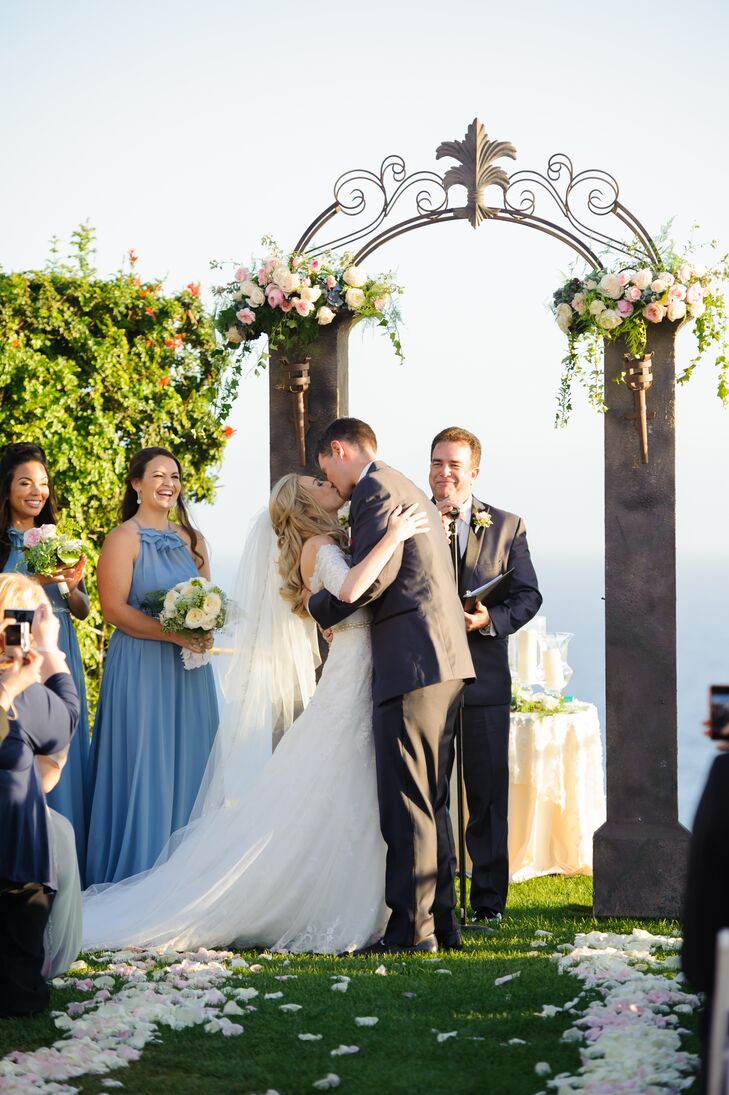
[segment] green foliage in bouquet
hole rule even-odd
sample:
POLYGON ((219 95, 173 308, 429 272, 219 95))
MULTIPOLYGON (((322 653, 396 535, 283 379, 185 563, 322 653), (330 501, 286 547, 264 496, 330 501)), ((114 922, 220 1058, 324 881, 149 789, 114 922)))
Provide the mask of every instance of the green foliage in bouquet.
POLYGON ((72 255, 62 261, 56 242, 44 270, 0 274, 0 438, 3 443, 29 440, 45 448, 61 509, 81 530, 89 546, 89 589, 93 611, 78 627, 92 707, 95 701, 107 633, 101 617, 95 582, 95 564, 104 536, 115 524, 129 457, 142 446, 162 445, 174 451, 182 464, 185 490, 193 500, 212 500, 216 475, 231 428, 224 426, 237 392, 240 369, 217 337, 213 321, 200 300, 200 286, 190 283, 181 291, 167 293, 159 282, 143 282, 135 273, 136 256, 131 250, 126 267, 103 279, 94 268, 94 231, 84 224, 72 234, 72 255))
POLYGON ((203 578, 194 578, 186 582, 179 583, 167 591, 156 591, 147 595, 143 603, 144 608, 159 619, 162 632, 203 636, 224 626, 227 614, 227 598, 220 587, 203 578))

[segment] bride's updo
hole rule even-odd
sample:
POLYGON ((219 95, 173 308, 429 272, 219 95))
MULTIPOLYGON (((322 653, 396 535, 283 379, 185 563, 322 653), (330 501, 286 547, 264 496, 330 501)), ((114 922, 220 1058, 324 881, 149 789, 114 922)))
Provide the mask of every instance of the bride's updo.
POLYGON ((303 582, 300 569, 300 558, 305 541, 316 535, 327 534, 345 549, 347 545, 347 534, 339 524, 335 514, 327 513, 302 483, 298 474, 290 473, 280 479, 273 487, 269 502, 269 513, 279 547, 278 568, 282 580, 281 595, 291 606, 292 612, 305 619, 310 618, 303 604, 303 582))

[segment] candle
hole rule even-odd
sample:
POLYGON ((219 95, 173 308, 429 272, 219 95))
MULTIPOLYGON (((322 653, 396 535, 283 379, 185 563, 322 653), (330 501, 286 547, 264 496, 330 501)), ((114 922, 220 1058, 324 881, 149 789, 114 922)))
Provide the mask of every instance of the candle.
POLYGON ((537 674, 537 655, 538 641, 536 632, 530 629, 519 631, 518 637, 517 658, 517 670, 520 683, 524 686, 535 682, 537 674))
POLYGON ((565 683, 561 653, 558 648, 548 648, 543 651, 542 661, 542 665, 544 676, 544 686, 546 690, 555 691, 561 690, 565 683))

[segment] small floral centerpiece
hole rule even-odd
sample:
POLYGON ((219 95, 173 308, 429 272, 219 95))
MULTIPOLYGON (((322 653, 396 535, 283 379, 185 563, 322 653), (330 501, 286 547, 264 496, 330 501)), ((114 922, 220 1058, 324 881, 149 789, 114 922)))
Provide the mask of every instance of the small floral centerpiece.
POLYGON ((717 363, 719 370, 718 393, 723 402, 729 401, 729 358, 727 350, 725 301, 718 284, 729 277, 729 255, 713 269, 677 256, 670 243, 663 250, 663 264, 654 266, 638 263, 590 272, 582 277, 569 278, 553 295, 552 309, 557 323, 568 339, 568 351, 563 361, 563 374, 558 401, 557 425, 565 425, 571 409, 571 384, 575 377, 586 387, 591 405, 604 411, 603 390, 602 341, 624 338, 630 353, 639 359, 645 352, 649 325, 695 321, 698 351, 678 382, 687 380, 700 359, 713 344, 718 344, 717 363))
MULTIPOLYGON (((22 556, 16 568, 24 567, 28 574, 49 577, 55 576, 62 568, 74 566, 79 560, 84 552, 84 542, 82 538, 73 534, 75 530, 66 523, 62 526, 49 523, 38 526, 34 526, 25 531, 21 548, 22 556)), ((68 588, 65 583, 59 582, 59 588, 64 596, 68 594, 68 588)))
POLYGON ((544 692, 534 692, 529 688, 515 686, 512 690, 511 711, 516 714, 529 714, 542 716, 558 714, 578 710, 584 706, 574 701, 572 697, 567 697, 544 692))
MULTIPOLYGON (((167 591, 156 591, 147 595, 143 607, 158 618, 163 632, 183 634, 192 637, 203 637, 225 625, 227 612, 227 598, 221 588, 204 578, 197 577, 177 584, 167 591)), ((181 654, 186 669, 192 669, 207 664, 211 658, 208 651, 199 654, 183 648, 181 654)))
MULTIPOLYGON (((230 283, 215 290, 218 301, 215 326, 230 346, 238 346, 245 355, 260 336, 267 335, 269 351, 278 347, 288 355, 300 352, 315 341, 320 328, 330 324, 340 315, 372 320, 386 330, 398 356, 402 359, 402 351, 397 329, 398 313, 393 300, 401 291, 389 273, 372 278, 346 254, 339 256, 328 253, 315 257, 294 253, 285 256, 270 237, 261 241, 268 250, 267 258, 239 267, 230 283)), ((267 356, 264 350, 259 359, 258 366, 265 365, 267 356)))

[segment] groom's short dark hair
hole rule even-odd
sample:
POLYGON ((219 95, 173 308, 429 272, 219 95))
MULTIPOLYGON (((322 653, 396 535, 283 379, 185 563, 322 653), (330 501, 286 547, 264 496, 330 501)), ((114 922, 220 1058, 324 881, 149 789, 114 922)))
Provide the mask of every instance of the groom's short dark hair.
POLYGON ((346 442, 361 449, 370 449, 376 452, 377 448, 377 441, 375 433, 369 425, 363 421, 355 418, 339 418, 332 421, 317 441, 317 456, 331 456, 331 446, 333 441, 346 442))

